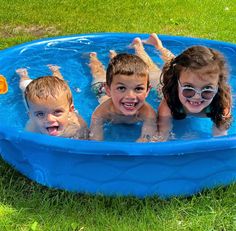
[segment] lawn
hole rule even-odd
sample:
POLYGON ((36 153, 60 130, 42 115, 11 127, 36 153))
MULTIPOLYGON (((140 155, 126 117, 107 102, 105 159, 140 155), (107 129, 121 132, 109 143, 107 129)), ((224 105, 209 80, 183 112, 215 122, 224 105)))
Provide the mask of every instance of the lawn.
MULTIPOLYGON (((185 198, 171 198, 166 200, 155 197, 141 199, 133 197, 107 197, 100 195, 95 196, 68 192, 44 187, 31 181, 20 174, 2 160, 0 160, 0 170, 2 177, 0 177, 0 230, 15 230, 19 231, 34 230, 50 230, 102 231, 106 230, 138 231, 143 230, 147 231, 158 230, 162 231, 183 230, 210 231, 236 230, 236 184, 225 187, 219 187, 212 190, 207 190, 191 197, 185 198)), ((63 0, 59 1, 53 0, 0 0, 0 50, 8 47, 37 39, 64 35, 99 32, 126 32, 149 33, 154 32, 158 34, 177 35, 218 40, 236 43, 236 5, 234 0, 208 0, 204 1, 186 0, 149 0, 125 1, 63 0)))

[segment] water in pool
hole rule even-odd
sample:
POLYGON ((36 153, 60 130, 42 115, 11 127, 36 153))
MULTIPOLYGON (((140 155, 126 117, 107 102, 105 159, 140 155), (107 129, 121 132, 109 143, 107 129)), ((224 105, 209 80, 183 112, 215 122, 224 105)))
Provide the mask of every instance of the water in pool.
MULTIPOLYGON (((15 71, 17 69, 23 67, 27 68, 30 76, 33 78, 51 74, 46 64, 55 64, 61 66, 61 72, 71 88, 76 108, 89 125, 91 115, 98 103, 95 96, 91 91, 90 86, 92 78, 88 65, 89 59, 89 52, 96 51, 100 60, 107 66, 109 60, 108 56, 109 50, 114 49, 119 53, 123 52, 134 53, 134 51, 128 47, 134 37, 125 36, 116 41, 111 37, 102 38, 90 36, 81 37, 75 36, 74 37, 50 40, 26 45, 4 55, 4 51, 0 51, 0 73, 4 75, 7 79, 9 87, 8 93, 4 95, 0 95, 0 119, 2 124, 22 130, 28 118, 22 98, 21 92, 18 86, 19 82, 19 78, 15 71)), ((193 118, 195 117, 175 122, 171 140, 184 139, 193 139, 201 137, 211 137, 211 119, 199 118, 193 118)), ((109 124, 105 126, 105 139, 111 141, 121 140, 124 141, 133 141, 137 139, 140 133, 141 124, 131 125, 111 125, 109 124)), ((234 104, 233 111, 233 115, 236 115, 235 103, 236 93, 236 67, 232 65, 235 60, 235 51, 210 43, 210 47, 220 50, 226 57, 229 61, 230 71, 230 84, 234 86, 233 93, 233 100, 234 104)), ((197 44, 196 42, 191 44, 191 41, 187 43, 181 43, 176 41, 166 40, 162 40, 165 46, 177 55, 187 47, 197 44)), ((152 58, 159 66, 164 65, 158 54, 151 46, 145 46, 146 50, 152 58)), ((159 100, 155 91, 151 91, 147 101, 156 109, 159 103, 159 100)), ((229 134, 236 134, 236 122, 234 121, 232 126, 229 131, 229 134)))

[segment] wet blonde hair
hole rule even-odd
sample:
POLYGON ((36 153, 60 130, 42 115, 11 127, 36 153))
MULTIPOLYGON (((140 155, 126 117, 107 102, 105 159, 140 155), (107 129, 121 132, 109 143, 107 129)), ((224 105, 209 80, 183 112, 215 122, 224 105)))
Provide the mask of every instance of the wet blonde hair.
POLYGON ((56 98, 62 94, 64 92, 68 100, 68 104, 70 105, 73 103, 72 94, 70 89, 67 83, 63 80, 57 77, 53 76, 44 76, 33 80, 26 88, 24 93, 26 102, 28 107, 28 101, 35 102, 39 100, 45 100, 50 97, 56 98))
POLYGON ((232 120, 231 110, 232 104, 231 88, 228 83, 228 69, 225 58, 220 52, 208 47, 202 46, 192 46, 176 57, 169 62, 164 65, 162 73, 162 81, 163 87, 162 89, 164 97, 172 113, 173 118, 178 119, 182 119, 186 117, 186 113, 184 112, 183 107, 179 99, 178 94, 178 82, 181 72, 181 71, 189 69, 193 71, 199 71, 205 67, 209 68, 207 74, 218 73, 219 80, 218 83, 218 92, 214 97, 210 105, 210 112, 205 114, 215 123, 218 128, 222 126, 228 129, 231 124, 232 120))

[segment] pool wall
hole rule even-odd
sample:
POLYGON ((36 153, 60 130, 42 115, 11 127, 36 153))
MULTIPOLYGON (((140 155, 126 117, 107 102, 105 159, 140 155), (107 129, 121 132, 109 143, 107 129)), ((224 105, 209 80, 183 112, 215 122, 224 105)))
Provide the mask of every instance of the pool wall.
MULTIPOLYGON (((20 172, 29 178, 45 186, 77 192, 96 194, 100 193, 106 195, 130 195, 140 197, 156 195, 165 198, 176 196, 188 196, 207 188, 212 188, 216 186, 229 184, 235 182, 236 176, 236 131, 235 126, 230 132, 228 136, 213 138, 209 137, 190 140, 177 140, 157 143, 111 142, 84 141, 53 137, 31 133, 16 129, 12 126, 0 123, 0 153, 2 158, 20 172)), ((116 41, 125 37, 129 39, 139 36, 144 37, 149 35, 139 34, 113 33, 100 33, 102 34, 79 35, 68 37, 47 39, 23 44, 0 52, 0 60, 8 59, 8 63, 14 66, 13 61, 17 60, 17 55, 23 55, 26 50, 30 53, 36 43, 36 49, 40 49, 40 45, 52 42, 68 41, 83 38, 95 38, 104 42, 105 38, 110 37, 116 41)), ((161 36, 162 41, 179 45, 186 45, 201 44, 219 48, 227 53, 231 64, 236 62, 236 45, 222 42, 173 36, 161 36)), ((6 75, 9 68, 0 65, 0 73, 6 75)), ((200 129, 206 129, 203 123, 201 127, 196 125, 200 129)), ((10 83, 10 91, 15 91, 11 87, 10 83)))

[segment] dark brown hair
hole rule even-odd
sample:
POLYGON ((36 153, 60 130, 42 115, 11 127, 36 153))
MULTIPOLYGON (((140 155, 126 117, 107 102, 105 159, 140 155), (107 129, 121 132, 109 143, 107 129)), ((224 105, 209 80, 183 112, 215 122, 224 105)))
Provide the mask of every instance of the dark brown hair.
POLYGON ((124 53, 122 53, 115 56, 115 57, 110 60, 106 73, 106 84, 110 87, 113 80, 114 76, 120 74, 129 76, 134 74, 141 77, 147 76, 148 78, 147 87, 149 87, 149 69, 147 65, 141 58, 136 55, 124 53))
POLYGON ((186 117, 186 113, 184 112, 183 107, 179 99, 178 94, 178 80, 180 76, 181 71, 188 69, 195 71, 209 66, 209 70, 215 73, 219 73, 218 91, 214 98, 209 106, 210 108, 210 112, 206 114, 215 123, 217 127, 223 127, 228 130, 232 120, 231 110, 232 102, 231 90, 228 81, 228 70, 225 58, 221 53, 211 48, 203 46, 192 46, 176 57, 169 62, 164 65, 162 73, 162 81, 163 87, 162 89, 164 97, 172 113, 173 118, 178 119, 182 119, 186 117))

